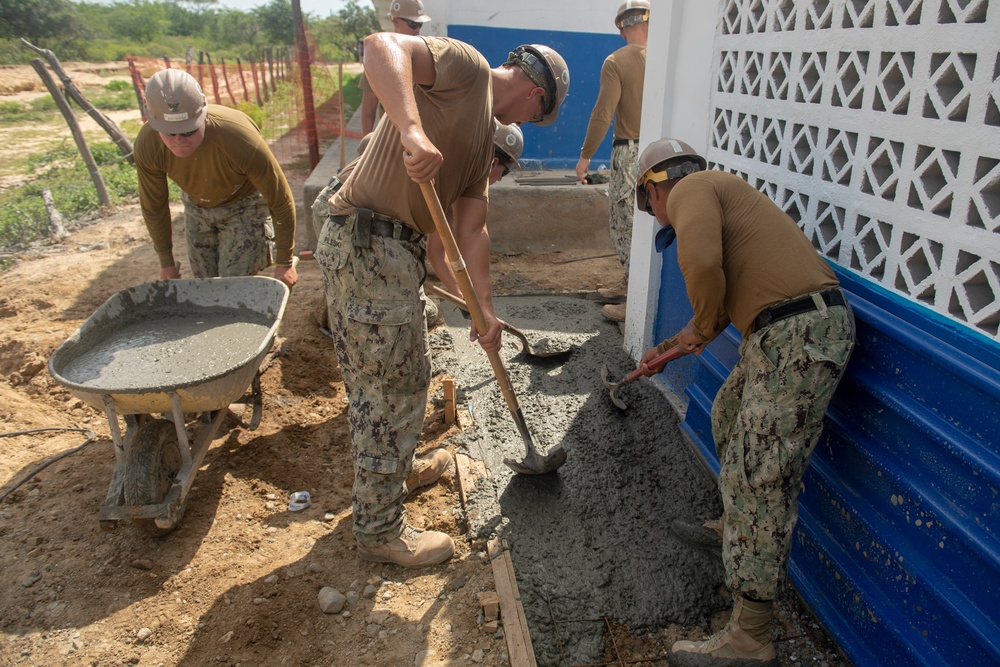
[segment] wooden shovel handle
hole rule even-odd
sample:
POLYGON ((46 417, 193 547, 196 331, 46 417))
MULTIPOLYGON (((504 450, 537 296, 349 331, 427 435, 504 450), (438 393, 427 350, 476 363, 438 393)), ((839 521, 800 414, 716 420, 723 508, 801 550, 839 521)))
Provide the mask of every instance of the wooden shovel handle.
MULTIPOLYGON (((488 333, 489 327, 457 244, 432 181, 419 183, 422 194, 434 221, 436 230, 441 238, 447 258, 456 277, 465 302, 477 332, 481 335, 488 333)), ((486 352, 508 407, 514 417, 522 437, 527 437, 523 417, 508 374, 498 351, 486 352)))

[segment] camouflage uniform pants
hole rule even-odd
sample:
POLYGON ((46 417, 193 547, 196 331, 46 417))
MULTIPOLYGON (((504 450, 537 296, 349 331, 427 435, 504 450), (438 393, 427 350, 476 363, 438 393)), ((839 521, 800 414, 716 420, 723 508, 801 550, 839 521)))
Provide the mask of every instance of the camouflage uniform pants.
POLYGON ((421 285, 425 277, 423 243, 409 243, 372 235, 370 248, 354 247, 352 237, 356 215, 350 215, 343 226, 328 218, 318 240, 316 258, 321 268, 331 321, 330 326, 348 397, 348 415, 355 474, 352 497, 354 533, 359 544, 371 547, 397 538, 405 522, 405 481, 412 470, 413 457, 422 429, 430 379, 430 354, 421 285))
POLYGON ((183 193, 188 258, 194 276, 200 278, 256 275, 272 263, 273 225, 268 206, 261 193, 254 193, 230 205, 211 208, 202 207, 193 202, 187 194, 183 193))
POLYGON ((791 547, 791 537, 797 521, 797 498, 809 458, 820 436, 824 414, 854 346, 854 319, 849 307, 826 307, 822 309, 778 321, 746 337, 740 348, 741 358, 716 395, 712 411, 713 434, 721 464, 718 483, 723 503, 723 560, 729 589, 757 599, 774 599, 791 547))
POLYGON ((625 271, 626 281, 628 276, 631 247, 633 216, 635 205, 635 190, 638 166, 638 143, 630 143, 613 147, 609 189, 609 202, 610 216, 609 225, 610 237, 625 271))

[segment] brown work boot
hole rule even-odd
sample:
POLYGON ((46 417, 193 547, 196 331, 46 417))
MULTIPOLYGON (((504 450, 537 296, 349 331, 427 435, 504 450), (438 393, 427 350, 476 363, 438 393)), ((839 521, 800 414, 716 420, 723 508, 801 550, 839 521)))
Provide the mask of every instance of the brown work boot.
POLYGON ((618 322, 624 322, 626 318, 626 303, 620 304, 609 304, 603 306, 601 312, 608 319, 618 322))
POLYGON ((709 520, 700 525, 686 522, 678 519, 671 523, 670 532, 675 538, 694 548, 720 555, 722 547, 722 528, 721 519, 709 520))
POLYGON ((613 287, 607 288, 599 288, 597 291, 599 297, 602 302, 608 304, 617 304, 625 302, 627 295, 627 281, 624 280, 613 287))
POLYGON ((680 641, 674 643, 669 654, 670 662, 676 667, 759 667, 776 664, 776 653, 770 637, 769 625, 773 614, 773 601, 749 601, 741 595, 735 595, 732 615, 725 629, 702 642, 680 641))
POLYGON ((453 460, 452 456, 446 449, 440 448, 435 450, 431 456, 414 459, 413 470, 406 480, 407 494, 412 493, 418 489, 432 484, 438 480, 449 468, 453 460))
POLYGON ((357 550, 360 557, 364 560, 382 563, 390 563, 406 567, 421 567, 438 564, 451 558, 454 552, 454 540, 445 533, 434 531, 423 531, 406 524, 400 536, 384 544, 371 547, 366 547, 359 544, 357 550))

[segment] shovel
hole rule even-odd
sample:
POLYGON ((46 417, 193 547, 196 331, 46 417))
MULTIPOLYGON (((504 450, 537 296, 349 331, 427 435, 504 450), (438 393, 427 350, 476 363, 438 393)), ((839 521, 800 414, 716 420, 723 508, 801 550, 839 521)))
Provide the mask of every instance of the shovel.
MULTIPOLYGON (((564 464, 568 455, 561 444, 555 446, 546 454, 540 453, 533 442, 502 359, 496 350, 487 354, 508 408, 511 413, 526 448, 525 458, 520 462, 506 457, 504 463, 516 473, 536 475, 552 472, 564 464)), ((421 191, 435 224, 436 230, 441 238, 448 259, 455 274, 476 329, 481 334, 488 332, 488 326, 460 252, 432 182, 420 182, 421 191)))
MULTIPOLYGON (((568 357, 573 351, 573 347, 551 347, 547 346, 543 349, 532 346, 525 334, 514 326, 501 320, 504 330, 518 338, 522 345, 522 353, 529 357, 550 360, 557 358, 568 357)), ((464 300, 443 289, 433 285, 426 285, 425 289, 436 296, 449 302, 465 312, 470 312, 464 300)), ((548 338, 541 340, 547 342, 548 338)))
POLYGON ((601 374, 604 385, 608 388, 611 400, 615 406, 622 410, 627 409, 627 404, 616 395, 618 389, 644 375, 651 375, 660 372, 667 363, 685 355, 680 346, 676 346, 650 360, 646 365, 650 372, 649 374, 644 374, 641 367, 631 372, 621 381, 615 383, 608 381, 608 369, 605 364, 602 368, 601 374))

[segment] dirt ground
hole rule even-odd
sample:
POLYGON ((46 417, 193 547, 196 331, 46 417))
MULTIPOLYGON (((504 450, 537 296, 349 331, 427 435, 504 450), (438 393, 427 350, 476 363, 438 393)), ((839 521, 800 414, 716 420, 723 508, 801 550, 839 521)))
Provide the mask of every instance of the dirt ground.
MULTIPOLYGON (((444 531, 456 538, 457 556, 444 566, 413 570, 368 563, 357 557, 350 528, 352 467, 343 388, 332 347, 315 322, 323 288, 314 261, 299 264, 300 281, 290 296, 274 357, 263 374, 264 410, 259 429, 227 428, 213 441, 188 497, 187 511, 178 529, 164 537, 152 537, 130 522, 105 531, 97 519, 115 466, 107 416, 76 399, 50 376, 45 365, 51 353, 102 303, 120 289, 156 278, 156 260, 136 205, 107 213, 76 227, 61 244, 23 253, 0 277, 0 605, 0 665, 174 665, 388 665, 509 665, 506 640, 484 617, 479 595, 496 589, 484 543, 470 541, 457 476, 452 469, 440 483, 415 493, 407 502, 408 519, 417 526, 444 531), (323 613, 317 596, 324 587, 337 588, 347 599, 340 613, 323 613), (296 513, 288 510, 289 494, 302 489, 312 494, 312 506, 296 513), (95 440, 78 451, 53 462, 51 458, 83 444, 88 435, 71 429, 92 429, 95 440), (11 436, 32 429, 52 430, 11 436)), ((616 258, 578 259, 555 254, 494 257, 493 271, 495 293, 589 291, 616 283, 622 274, 616 258)), ((717 615, 708 628, 612 628, 607 641, 606 664, 616 665, 660 655, 647 663, 660 665, 671 640, 714 630, 726 617, 717 615)), ((808 637, 801 647, 781 652, 799 664, 842 665, 838 651, 788 591, 780 604, 778 622, 789 641, 808 637)), ((445 424, 440 373, 434 376, 421 450, 449 447, 460 426, 445 424)), ((301 193, 300 175, 293 176, 293 192, 301 193)))

